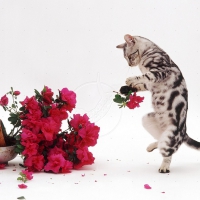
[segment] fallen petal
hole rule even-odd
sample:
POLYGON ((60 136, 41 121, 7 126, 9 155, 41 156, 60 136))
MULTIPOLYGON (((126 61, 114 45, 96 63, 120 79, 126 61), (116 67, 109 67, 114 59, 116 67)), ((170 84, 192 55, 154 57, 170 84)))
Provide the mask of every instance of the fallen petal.
POLYGON ((146 189, 151 189, 151 187, 147 184, 145 184, 144 187, 146 189))
POLYGON ((21 189, 24 189, 28 187, 28 186, 24 184, 20 184, 17 186, 21 189))

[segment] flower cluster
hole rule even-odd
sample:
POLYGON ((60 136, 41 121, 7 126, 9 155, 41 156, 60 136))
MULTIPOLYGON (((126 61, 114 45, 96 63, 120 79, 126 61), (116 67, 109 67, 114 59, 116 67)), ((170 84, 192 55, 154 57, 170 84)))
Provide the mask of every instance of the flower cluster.
POLYGON ((140 104, 142 101, 143 103, 144 97, 137 96, 136 93, 136 92, 129 91, 127 95, 125 97, 120 95, 120 94, 117 93, 115 96, 116 97, 112 100, 117 103, 118 103, 119 108, 126 107, 128 107, 130 109, 135 109, 136 107, 140 107, 139 103, 140 104))
POLYGON ((13 115, 13 125, 18 119, 20 125, 18 134, 16 138, 17 142, 15 151, 23 156, 24 166, 30 171, 41 171, 57 173, 68 173, 72 169, 77 169, 85 165, 92 164, 95 158, 89 150, 88 147, 96 145, 99 134, 100 128, 93 123, 90 122, 88 117, 86 114, 82 116, 78 114, 74 114, 71 119, 69 115, 75 107, 76 103, 76 94, 66 88, 59 90, 59 94, 54 98, 54 94, 49 87, 45 86, 41 92, 35 91, 35 95, 31 97, 26 97, 24 101, 20 102, 21 106, 18 112, 13 115), (68 124, 68 129, 63 131, 61 127, 64 120, 68 124))

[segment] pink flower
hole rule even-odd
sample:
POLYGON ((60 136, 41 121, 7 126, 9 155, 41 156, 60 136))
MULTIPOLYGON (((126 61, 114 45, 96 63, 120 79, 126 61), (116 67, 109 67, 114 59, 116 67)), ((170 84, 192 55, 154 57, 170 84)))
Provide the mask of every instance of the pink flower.
POLYGON ((76 151, 77 157, 79 160, 80 161, 76 164, 74 166, 75 169, 78 169, 85 165, 89 165, 94 163, 95 158, 93 156, 91 152, 89 152, 87 147, 83 147, 85 148, 79 149, 76 151))
POLYGON ((24 184, 20 184, 17 186, 21 189, 24 189, 28 187, 28 186, 24 184))
POLYGON ((74 109, 72 108, 75 108, 76 102, 76 95, 73 91, 69 91, 67 88, 63 88, 60 92, 60 96, 62 101, 66 103, 64 107, 65 108, 70 112, 74 109))
POLYGON ((54 103, 52 107, 49 111, 49 115, 55 122, 60 123, 62 122, 60 121, 67 119, 68 115, 67 111, 66 110, 66 109, 61 108, 57 108, 55 104, 54 103))
POLYGON ((38 139, 37 140, 37 135, 35 134, 31 131, 25 128, 22 129, 21 138, 21 144, 24 146, 29 145, 29 143, 37 143, 38 139))
POLYGON ((34 155, 36 156, 31 156, 27 158, 25 158, 24 165, 29 168, 27 169, 30 171, 41 171, 43 169, 44 163, 44 156, 42 155, 34 155))
POLYGON ((51 91, 51 89, 46 86, 44 86, 44 88, 42 92, 41 92, 43 100, 46 104, 51 104, 52 102, 52 98, 54 93, 51 91))
POLYGON ((48 163, 45 165, 44 170, 47 171, 51 171, 55 173, 59 173, 60 168, 64 167, 65 165, 65 160, 63 156, 61 155, 63 154, 58 154, 56 155, 50 155, 48 158, 48 163))
POLYGON ((5 169, 6 164, 0 164, 0 169, 5 169))
POLYGON ((3 106, 7 106, 8 102, 8 99, 6 95, 5 95, 1 97, 0 101, 0 105, 3 106))
POLYGON ((30 143, 26 145, 24 151, 23 150, 22 155, 28 156, 32 156, 37 154, 38 149, 39 145, 35 143, 30 143))
POLYGON ((45 137, 47 141, 52 141, 54 139, 55 135, 56 134, 60 131, 61 123, 57 123, 50 117, 46 118, 43 118, 42 121, 42 125, 41 130, 45 137))
POLYGON ((82 146, 95 146, 97 142, 97 140, 99 136, 99 134, 98 134, 100 130, 100 128, 91 123, 88 123, 86 127, 83 128, 78 131, 78 134, 82 139, 79 145, 82 146))
POLYGON ((89 118, 85 113, 82 117, 80 114, 75 114, 74 113, 73 118, 70 122, 70 124, 73 128, 76 132, 77 131, 82 128, 86 126, 89 122, 89 118))
POLYGON ((129 100, 130 98, 129 102, 126 103, 126 104, 129 109, 133 109, 140 106, 139 103, 143 102, 144 98, 145 97, 136 96, 136 93, 132 94, 134 95, 130 95, 130 96, 129 100))
POLYGON ((32 172, 30 172, 27 170, 22 170, 22 173, 27 176, 25 177, 29 180, 33 179, 32 172))
POLYGON ((62 173, 69 173, 72 171, 70 171, 73 167, 73 163, 70 161, 66 160, 64 165, 61 170, 62 173))
POLYGON ((20 91, 15 91, 12 93, 16 96, 20 95, 20 91))

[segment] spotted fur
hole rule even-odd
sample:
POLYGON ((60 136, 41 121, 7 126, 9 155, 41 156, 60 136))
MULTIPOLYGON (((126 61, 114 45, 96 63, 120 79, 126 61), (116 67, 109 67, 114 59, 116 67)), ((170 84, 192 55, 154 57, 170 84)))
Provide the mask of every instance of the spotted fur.
POLYGON ((152 95, 152 105, 154 110, 155 111, 144 116, 142 120, 144 128, 157 140, 146 148, 149 153, 156 148, 158 148, 163 157, 163 161, 159 169, 159 172, 164 173, 170 172, 170 165, 172 156, 178 149, 183 142, 189 146, 200 150, 200 142, 198 142, 189 137, 186 131, 186 121, 188 105, 188 93, 184 77, 178 67, 171 59, 168 54, 155 44, 149 40, 139 36, 124 35, 125 43, 117 46, 117 48, 123 48, 124 56, 130 67, 136 66, 138 65, 142 73, 141 76, 130 77, 126 79, 126 86, 121 87, 120 92, 126 95, 131 88, 134 91, 150 91, 152 95))

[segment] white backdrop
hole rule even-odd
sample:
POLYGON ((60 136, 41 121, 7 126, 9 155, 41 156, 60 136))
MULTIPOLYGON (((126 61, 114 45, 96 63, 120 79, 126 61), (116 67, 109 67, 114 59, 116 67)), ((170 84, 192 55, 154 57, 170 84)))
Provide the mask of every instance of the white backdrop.
MULTIPOLYGON (((138 69, 129 68, 120 49, 116 49, 116 45, 124 42, 123 38, 124 34, 139 35, 145 37, 153 41, 166 51, 182 71, 187 83, 189 94, 188 131, 189 135, 195 139, 200 139, 198 126, 199 116, 200 86, 199 82, 200 68, 199 60, 200 52, 199 48, 200 44, 200 2, 195 0, 137 0, 85 0, 81 1, 73 0, 0 0, 0 81, 0 97, 5 94, 11 86, 21 91, 21 100, 27 95, 33 95, 33 89, 42 90, 44 85, 50 86, 56 94, 58 89, 66 87, 77 92, 77 108, 74 112, 81 113, 87 112, 91 119, 101 127, 99 143, 94 149, 101 159, 102 150, 110 149, 108 154, 112 157, 122 152, 117 150, 117 145, 121 145, 122 133, 124 138, 128 138, 124 146, 130 147, 129 152, 134 145, 129 139, 137 140, 138 148, 142 149, 153 140, 141 127, 140 118, 151 109, 150 96, 148 92, 140 94, 146 98, 140 109, 132 111, 127 109, 119 110, 116 104, 112 102, 114 95, 111 91, 118 90, 125 82, 126 77, 140 73, 138 69), (139 129, 141 133, 132 133, 139 129)), ((5 120, 5 114, 1 108, 0 117, 5 120)), ((138 156, 147 156, 143 150, 138 156)), ((160 166, 155 166, 156 170, 160 166)))

